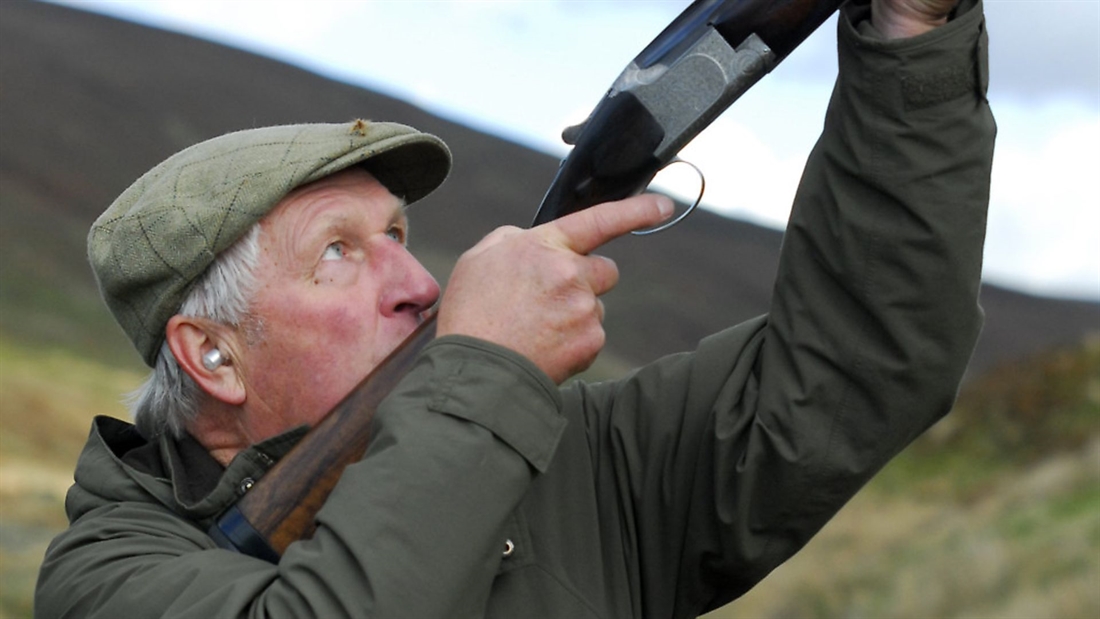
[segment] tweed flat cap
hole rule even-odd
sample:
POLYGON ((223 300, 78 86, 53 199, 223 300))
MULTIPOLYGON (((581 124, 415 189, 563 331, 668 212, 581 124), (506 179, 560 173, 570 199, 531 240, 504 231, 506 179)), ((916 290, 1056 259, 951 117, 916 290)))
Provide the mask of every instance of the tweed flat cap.
POLYGON ((230 133, 187 148, 150 170, 120 195, 94 223, 88 237, 88 255, 105 302, 146 363, 153 366, 163 339, 166 322, 178 311, 190 289, 219 253, 228 248, 294 188, 360 163, 393 193, 411 205, 438 187, 450 171, 451 155, 445 144, 436 137, 401 124, 360 121, 340 124, 307 124, 269 127, 230 133))

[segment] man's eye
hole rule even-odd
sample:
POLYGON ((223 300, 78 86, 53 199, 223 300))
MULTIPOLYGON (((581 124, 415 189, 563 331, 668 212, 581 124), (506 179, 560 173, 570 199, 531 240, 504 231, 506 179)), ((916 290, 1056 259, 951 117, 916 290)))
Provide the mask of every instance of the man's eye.
POLYGON ((395 226, 388 229, 386 233, 389 237, 398 242, 404 244, 406 236, 404 228, 399 227, 395 226))
POLYGON ((339 260, 344 258, 344 251, 341 243, 331 243, 326 247, 322 256, 322 260, 339 260))

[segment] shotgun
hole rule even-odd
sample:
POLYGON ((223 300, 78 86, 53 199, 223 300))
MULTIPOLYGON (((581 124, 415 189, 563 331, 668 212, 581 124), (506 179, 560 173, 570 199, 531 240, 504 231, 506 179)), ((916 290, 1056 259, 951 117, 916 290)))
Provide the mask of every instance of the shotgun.
MULTIPOLYGON (((680 150, 764 75, 769 72, 837 9, 843 0, 696 0, 682 12, 627 66, 584 123, 566 130, 562 138, 574 147, 562 163, 537 212, 533 225, 538 225, 603 202, 625 198, 642 192, 661 168, 674 159, 680 150)), ((378 404, 409 371, 425 345, 435 337, 435 316, 427 318, 413 333, 301 439, 297 445, 257 482, 245 485, 243 497, 218 518, 209 533, 220 546, 276 563, 291 542, 311 537, 316 525, 314 519, 346 467, 361 458, 367 449, 373 416, 378 404)))

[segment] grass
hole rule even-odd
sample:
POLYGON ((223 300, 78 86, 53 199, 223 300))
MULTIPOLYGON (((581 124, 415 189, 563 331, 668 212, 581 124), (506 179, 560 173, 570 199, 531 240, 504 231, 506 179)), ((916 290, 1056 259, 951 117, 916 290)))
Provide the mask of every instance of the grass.
POLYGON ((805 549, 738 601, 712 614, 712 618, 845 617, 903 618, 949 617, 1092 618, 1100 614, 1100 437, 1077 451, 1053 456, 1030 468, 998 476, 980 497, 961 500, 946 491, 938 497, 905 495, 874 482, 839 513, 805 549))
POLYGON ((963 617, 1090 619, 1100 616, 1100 342, 1092 341, 1075 350, 1061 351, 996 370, 965 388, 952 414, 892 462, 799 553, 741 599, 712 614, 712 618, 813 617, 936 618, 963 617))
POLYGON ((64 494, 72 481, 72 471, 94 415, 126 416, 119 395, 136 387, 142 378, 139 372, 121 370, 88 361, 70 352, 59 349, 26 346, 0 334, 0 618, 30 617, 32 609, 31 603, 37 570, 49 540, 67 524, 63 509, 64 494))
MULTIPOLYGON (((958 410, 891 464, 801 551, 743 598, 712 614, 710 618, 847 617, 902 618, 950 617, 1091 618, 1100 616, 1100 415, 1100 345, 1035 361, 1032 371, 1048 378, 1032 381, 1022 366, 995 380, 977 381, 960 399, 958 410), (1043 436, 1042 449, 1024 449, 1004 436, 1023 442, 1043 436), (992 423, 1006 424, 996 441, 986 440, 992 423), (989 414, 989 402, 998 402, 995 415, 989 414)), ((119 395, 138 386, 144 373, 93 362, 75 352, 25 344, 0 332, 0 619, 30 616, 37 569, 49 540, 65 525, 63 498, 93 415, 126 416, 119 395)))

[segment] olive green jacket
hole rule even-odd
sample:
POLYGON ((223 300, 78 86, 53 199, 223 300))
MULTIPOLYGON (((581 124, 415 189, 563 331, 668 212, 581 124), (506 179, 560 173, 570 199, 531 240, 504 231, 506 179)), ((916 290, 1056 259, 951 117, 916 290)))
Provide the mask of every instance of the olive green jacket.
POLYGON ((862 24, 867 8, 846 6, 839 25, 840 73, 821 139, 810 157, 785 240, 770 314, 709 337, 693 352, 661 359, 616 382, 556 387, 525 358, 481 341, 456 336, 437 339, 376 413, 373 441, 362 461, 349 467, 320 513, 314 538, 291 545, 277 566, 217 548, 205 532, 213 517, 233 502, 242 481, 260 476, 302 433, 292 432, 245 450, 224 471, 192 440, 146 442, 128 423, 98 418, 79 462, 66 506, 73 525, 49 546, 38 584, 35 613, 42 617, 249 616, 340 617, 691 617, 737 598, 800 548, 887 460, 950 409, 981 324, 977 301, 995 125, 987 105, 984 23, 978 0, 967 0, 952 23, 914 40, 884 43, 862 24))

